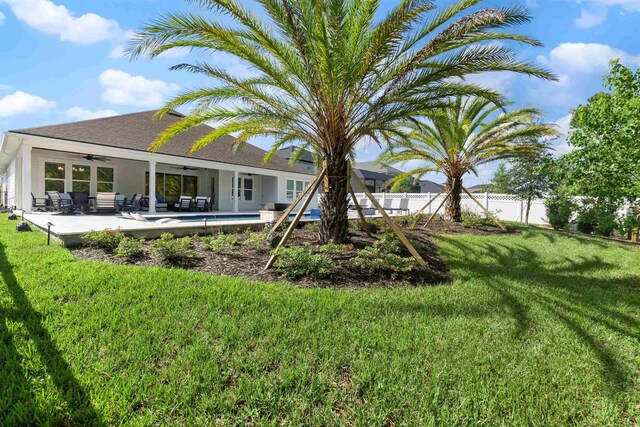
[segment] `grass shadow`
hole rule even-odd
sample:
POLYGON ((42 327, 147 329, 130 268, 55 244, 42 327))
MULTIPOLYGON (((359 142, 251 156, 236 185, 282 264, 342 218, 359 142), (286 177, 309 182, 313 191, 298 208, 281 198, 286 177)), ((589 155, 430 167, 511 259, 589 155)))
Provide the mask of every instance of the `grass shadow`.
MULTIPOLYGON (((104 425, 94 408, 87 392, 74 376, 69 365, 56 345, 49 332, 43 325, 43 318, 33 307, 13 272, 12 266, 6 254, 4 245, 0 243, 0 274, 13 302, 13 307, 0 311, 2 315, 0 319, 0 335, 5 337, 4 348, 0 347, 4 354, 0 354, 0 361, 4 360, 10 362, 2 369, 20 369, 19 362, 23 356, 19 354, 14 344, 12 336, 6 326, 7 321, 17 322, 25 326, 29 336, 30 341, 34 343, 40 359, 57 390, 66 403, 69 411, 69 419, 59 420, 63 424, 94 425, 104 425)), ((13 408, 33 408, 31 400, 27 402, 22 401, 18 402, 14 401, 15 396, 9 395, 16 387, 28 390, 30 385, 26 382, 0 387, 0 401, 11 401, 13 408)), ((37 419, 29 420, 21 420, 20 423, 50 423, 52 420, 38 420, 36 414, 29 414, 37 419)), ((27 378, 27 376, 19 374, 11 378, 27 378)), ((32 392, 20 394, 31 396, 32 392)))

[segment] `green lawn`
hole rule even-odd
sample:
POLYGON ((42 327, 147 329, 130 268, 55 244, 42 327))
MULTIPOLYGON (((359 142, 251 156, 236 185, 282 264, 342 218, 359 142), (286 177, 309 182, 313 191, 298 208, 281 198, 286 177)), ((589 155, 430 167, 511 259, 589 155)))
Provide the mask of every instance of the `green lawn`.
POLYGON ((285 285, 255 283, 180 270, 122 266, 77 260, 61 247, 46 247, 46 237, 38 232, 17 234, 3 215, 0 224, 0 424, 160 424, 415 425, 636 425, 640 424, 640 251, 597 239, 526 228, 521 234, 496 236, 442 236, 438 242, 453 273, 456 282, 429 288, 358 290, 301 289, 285 285))

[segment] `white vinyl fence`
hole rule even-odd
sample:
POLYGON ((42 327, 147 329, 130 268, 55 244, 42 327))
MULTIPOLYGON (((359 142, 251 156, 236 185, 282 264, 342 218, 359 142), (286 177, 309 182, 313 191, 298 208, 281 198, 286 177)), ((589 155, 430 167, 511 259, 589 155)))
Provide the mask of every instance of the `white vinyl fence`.
MULTIPOLYGON (((473 193, 474 197, 481 203, 500 220, 507 221, 524 222, 526 212, 526 201, 522 200, 516 195, 484 193, 473 193)), ((430 200, 438 193, 373 193, 373 195, 382 205, 386 199, 397 199, 408 198, 410 214, 418 211, 430 200)), ((547 224, 546 209, 544 203, 544 199, 534 199, 531 204, 529 216, 529 223, 534 224, 547 224)), ((467 195, 463 193, 461 196, 461 205, 463 211, 470 211, 483 214, 482 209, 467 195)), ((423 212, 429 213, 433 213, 437 208, 444 198, 444 193, 428 206, 423 212)), ((366 197, 365 193, 356 193, 355 195, 358 201, 366 197)), ((394 201, 391 206, 396 206, 398 202, 394 201)), ((444 206, 439 212, 444 212, 444 206)))

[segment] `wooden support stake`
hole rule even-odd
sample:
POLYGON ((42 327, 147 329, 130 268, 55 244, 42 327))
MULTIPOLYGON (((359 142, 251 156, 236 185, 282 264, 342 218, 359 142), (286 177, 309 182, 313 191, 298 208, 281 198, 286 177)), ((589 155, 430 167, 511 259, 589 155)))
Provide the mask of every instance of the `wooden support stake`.
POLYGON ((309 183, 303 191, 298 196, 290 206, 284 211, 282 215, 275 224, 269 232, 270 233, 274 232, 286 221, 293 210, 300 202, 319 178, 320 176, 324 174, 325 170, 324 168, 319 174, 315 175, 313 179, 309 183))
POLYGON ((423 212, 429 205, 444 193, 444 190, 440 192, 434 197, 425 204, 417 213, 423 212))
POLYGON ((310 193, 300 209, 284 234, 280 242, 274 251, 273 255, 270 258, 264 268, 265 270, 270 268, 277 257, 277 252, 280 247, 284 246, 291 236, 297 225, 302 217, 310 202, 313 196, 317 190, 322 181, 322 177, 326 175, 326 168, 318 175, 318 179, 313 182, 310 193))
POLYGON ((351 174, 351 165, 349 165, 348 179, 347 183, 348 191, 351 196, 360 219, 363 225, 364 229, 366 233, 369 237, 373 237, 370 232, 369 226, 367 222, 363 212, 355 195, 351 186, 350 180, 351 174))
POLYGON ((427 265, 426 261, 422 257, 408 240, 402 231, 375 198, 369 191, 357 175, 351 170, 351 175, 358 185, 362 188, 367 196, 378 210, 397 236, 409 251, 418 263, 423 266, 427 265))
POLYGON ((477 204, 481 207, 486 214, 504 231, 506 231, 506 227, 499 222, 496 217, 478 201, 466 188, 462 187, 463 191, 477 204))
POLYGON ((426 228, 429 223, 434 219, 438 212, 442 207, 445 203, 448 198, 449 198, 450 194, 450 192, 448 192, 443 200, 425 223, 422 228, 426 228))

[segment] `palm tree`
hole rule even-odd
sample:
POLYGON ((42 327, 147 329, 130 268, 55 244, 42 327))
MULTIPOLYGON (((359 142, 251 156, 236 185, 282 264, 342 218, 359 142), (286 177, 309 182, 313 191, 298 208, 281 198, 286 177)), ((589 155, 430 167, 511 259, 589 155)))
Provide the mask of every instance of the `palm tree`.
POLYGON ((546 69, 516 58, 509 41, 538 46, 538 41, 510 32, 511 27, 530 21, 528 11, 520 7, 474 10, 481 0, 462 0, 437 12, 429 0, 402 0, 380 19, 379 0, 259 0, 262 11, 257 15, 236 0, 188 0, 202 9, 203 14, 181 12, 165 15, 141 28, 131 42, 129 52, 132 58, 143 56, 155 57, 172 48, 189 48, 211 54, 222 52, 240 59, 255 72, 249 76, 238 76, 205 62, 175 65, 172 69, 189 71, 213 78, 217 84, 185 91, 166 104, 157 119, 173 109, 191 104, 189 115, 162 133, 149 149, 155 150, 181 132, 204 123, 215 123, 219 126, 207 136, 195 142, 191 150, 195 151, 227 134, 235 134, 238 148, 252 138, 259 136, 273 137, 274 142, 265 162, 282 146, 294 143, 315 153, 324 160, 328 174, 321 199, 320 241, 344 242, 348 239, 347 200, 348 165, 356 145, 364 141, 384 142, 402 135, 399 124, 414 115, 421 116, 458 95, 482 96, 499 104, 504 102, 500 94, 464 81, 463 76, 488 71, 509 71, 550 79, 554 78, 546 69))
POLYGON ((446 180, 445 191, 450 194, 445 206, 445 218, 454 221, 461 221, 461 194, 464 175, 469 172, 476 173, 477 167, 490 162, 543 152, 548 147, 544 142, 538 142, 540 138, 559 136, 555 125, 536 122, 542 114, 540 110, 533 108, 525 108, 503 113, 492 119, 500 107, 489 100, 475 97, 469 98, 457 97, 451 104, 433 112, 427 120, 408 122, 406 137, 387 147, 380 155, 379 161, 386 164, 418 161, 421 165, 395 177, 392 185, 398 184, 410 177, 418 180, 426 174, 432 172, 444 173, 446 180))

